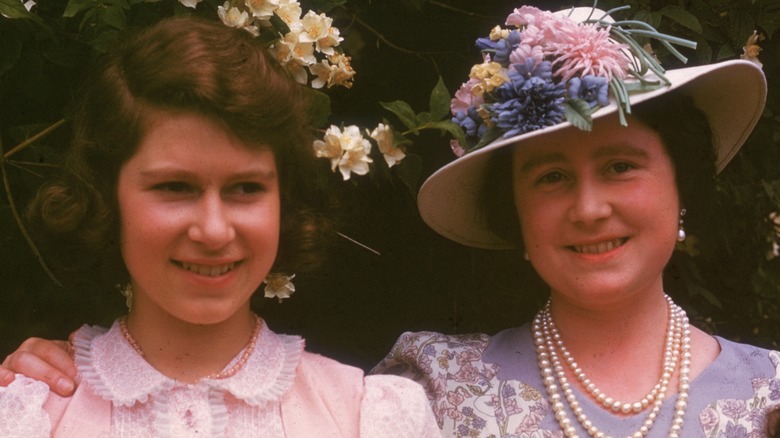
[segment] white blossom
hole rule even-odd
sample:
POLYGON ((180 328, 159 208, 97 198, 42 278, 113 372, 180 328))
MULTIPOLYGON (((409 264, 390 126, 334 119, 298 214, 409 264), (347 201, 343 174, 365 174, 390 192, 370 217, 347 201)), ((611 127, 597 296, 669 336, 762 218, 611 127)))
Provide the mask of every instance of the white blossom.
POLYGON ((376 141, 380 151, 383 155, 388 167, 391 167, 399 163, 405 156, 404 151, 396 145, 393 131, 391 127, 382 123, 380 123, 374 130, 369 133, 370 137, 376 141))
POLYGON ((278 273, 269 273, 266 277, 264 281, 266 284, 264 291, 264 296, 267 298, 277 298, 279 302, 290 297, 295 291, 295 287, 291 280, 295 277, 295 274, 289 275, 278 273))

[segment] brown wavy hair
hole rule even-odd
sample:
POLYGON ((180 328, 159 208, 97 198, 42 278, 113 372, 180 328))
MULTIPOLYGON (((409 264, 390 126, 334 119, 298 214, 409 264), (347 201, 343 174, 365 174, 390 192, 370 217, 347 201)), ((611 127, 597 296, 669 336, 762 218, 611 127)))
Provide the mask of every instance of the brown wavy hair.
POLYGON ((279 170, 281 205, 281 231, 279 252, 273 269, 283 272, 300 272, 316 268, 320 262, 331 224, 323 215, 324 199, 314 186, 315 164, 312 148, 313 132, 308 121, 309 105, 305 88, 295 82, 267 51, 261 42, 246 31, 227 27, 222 23, 182 17, 166 19, 136 33, 114 50, 101 58, 85 82, 72 109, 73 141, 65 157, 61 177, 44 185, 28 207, 28 220, 53 244, 69 251, 85 251, 102 262, 104 279, 112 283, 125 282, 128 276, 120 255, 118 206, 116 201, 117 181, 120 168, 135 152, 155 116, 161 113, 193 113, 218 120, 249 147, 271 147, 279 170))

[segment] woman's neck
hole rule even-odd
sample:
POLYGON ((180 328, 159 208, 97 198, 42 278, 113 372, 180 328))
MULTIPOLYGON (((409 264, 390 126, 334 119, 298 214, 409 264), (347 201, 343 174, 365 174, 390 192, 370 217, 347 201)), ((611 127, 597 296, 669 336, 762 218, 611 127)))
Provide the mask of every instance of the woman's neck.
POLYGON ((193 383, 207 376, 216 374, 223 370, 249 343, 257 323, 254 316, 247 306, 246 311, 241 311, 224 321, 215 324, 201 325, 188 323, 168 315, 161 315, 136 309, 128 315, 126 323, 127 330, 143 353, 145 360, 167 377, 187 383, 193 383))

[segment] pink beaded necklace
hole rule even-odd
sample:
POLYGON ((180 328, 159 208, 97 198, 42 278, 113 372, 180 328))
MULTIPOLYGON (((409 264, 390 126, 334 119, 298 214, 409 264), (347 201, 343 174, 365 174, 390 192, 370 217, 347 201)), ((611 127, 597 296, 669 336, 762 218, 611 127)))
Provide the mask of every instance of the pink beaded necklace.
MULTIPOLYGON (((215 373, 208 374, 205 379, 223 379, 228 378, 234 375, 245 366, 255 347, 262 324, 260 317, 254 314, 255 324, 251 337, 241 356, 232 366, 225 370, 215 373)), ((126 324, 126 317, 123 317, 119 322, 120 329, 124 337, 142 358, 145 354, 129 331, 126 324)))

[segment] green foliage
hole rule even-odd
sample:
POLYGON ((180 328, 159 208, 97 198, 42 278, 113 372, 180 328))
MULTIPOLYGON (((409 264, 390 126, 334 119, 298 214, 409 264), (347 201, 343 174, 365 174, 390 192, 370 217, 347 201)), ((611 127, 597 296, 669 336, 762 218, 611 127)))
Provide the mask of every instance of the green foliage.
MULTIPOLYGON (((264 304, 262 314, 277 329, 305 334, 311 348, 366 367, 379 360, 401 330, 428 329, 450 332, 493 331, 524 322, 543 300, 544 289, 518 254, 481 251, 462 247, 432 233, 418 218, 414 197, 422 180, 453 157, 448 144, 453 137, 465 144, 462 129, 449 120, 450 94, 464 81, 477 55, 473 43, 522 3, 407 0, 311 0, 303 6, 330 13, 340 28, 357 74, 353 89, 312 91, 316 126, 356 124, 368 127, 390 119, 396 144, 406 150, 406 158, 397 166, 389 167, 376 147, 372 149, 371 173, 344 181, 323 161, 323 172, 314 176, 328 191, 337 192, 345 214, 339 230, 382 253, 378 257, 344 241, 322 273, 300 279, 299 294, 282 306, 264 304)), ((122 311, 123 298, 90 280, 59 274, 64 286, 58 288, 46 274, 29 242, 38 243, 38 236, 25 235, 18 213, 59 162, 69 136, 67 125, 60 123, 89 62, 122 40, 126 32, 172 15, 195 15, 215 20, 222 0, 203 0, 194 11, 173 0, 39 0, 30 14, 19 0, 0 0, 0 171, 4 183, 0 193, 0 331, 7 334, 0 345, 0 358, 28 336, 63 337, 83 322, 106 324, 122 311)), ((771 253, 779 238, 769 215, 780 210, 780 4, 775 0, 600 0, 599 8, 631 7, 614 13, 617 20, 645 20, 663 33, 694 40, 698 47, 679 49, 691 65, 738 57, 754 29, 765 37, 759 44, 770 91, 765 113, 742 151, 717 179, 716 212, 710 217, 685 216, 691 240, 675 256, 668 271, 667 289, 700 326, 727 337, 773 347, 780 338, 780 259, 771 253)), ((43 260, 67 257, 87 266, 95 262, 65 248, 40 250, 43 260)), ((652 43, 655 54, 667 69, 682 66, 668 46, 652 43)), ((547 9, 592 5, 592 0, 523 2, 547 9)), ((567 120, 587 125, 587 110, 576 103, 566 110, 567 120)), ((268 42, 285 25, 278 20, 260 36, 268 42)))

